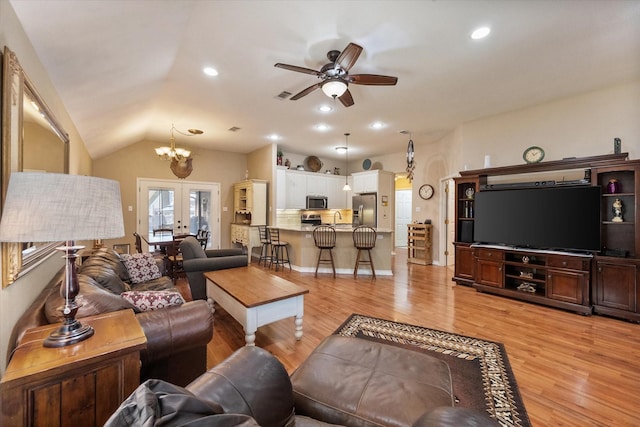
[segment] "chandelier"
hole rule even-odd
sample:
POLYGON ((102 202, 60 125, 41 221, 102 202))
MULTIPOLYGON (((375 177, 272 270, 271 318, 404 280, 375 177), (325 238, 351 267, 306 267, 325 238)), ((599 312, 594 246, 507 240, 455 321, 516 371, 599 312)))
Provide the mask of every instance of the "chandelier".
POLYGON ((172 123, 172 127, 170 133, 170 146, 168 147, 166 146, 155 148, 156 154, 164 160, 173 160, 182 161, 190 158, 191 154, 189 150, 184 149, 175 147, 175 142, 174 131, 179 133, 185 136, 192 136, 199 135, 203 133, 203 131, 198 129, 188 129, 189 134, 179 131, 172 123))
POLYGON ((188 129, 188 133, 180 132, 173 124, 170 133, 170 146, 165 146, 156 148, 155 151, 158 156, 164 160, 171 160, 170 170, 179 178, 185 178, 190 175, 193 169, 191 154, 190 150, 175 147, 175 140, 174 131, 185 136, 193 136, 202 134, 204 131, 197 129, 188 129))

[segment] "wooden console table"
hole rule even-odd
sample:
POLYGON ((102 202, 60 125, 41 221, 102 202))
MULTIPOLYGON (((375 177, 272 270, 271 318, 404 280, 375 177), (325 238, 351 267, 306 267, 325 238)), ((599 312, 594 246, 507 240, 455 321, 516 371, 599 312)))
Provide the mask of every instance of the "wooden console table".
POLYGON ((139 384, 140 361, 139 352, 146 347, 146 338, 131 309, 88 317, 80 320, 94 327, 95 333, 91 338, 76 344, 60 348, 44 348, 42 342, 59 324, 48 325, 32 329, 27 332, 16 349, 0 383, 0 426, 86 426, 103 425, 109 417, 139 384))

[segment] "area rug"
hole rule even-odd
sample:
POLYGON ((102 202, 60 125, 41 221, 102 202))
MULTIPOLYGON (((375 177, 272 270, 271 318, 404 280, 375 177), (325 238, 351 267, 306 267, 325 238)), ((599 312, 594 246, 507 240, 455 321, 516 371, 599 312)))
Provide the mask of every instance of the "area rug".
POLYGON ((348 336, 377 341, 426 353, 444 361, 449 365, 452 377, 456 406, 472 408, 485 411, 503 426, 526 427, 531 425, 523 403, 503 345, 498 343, 413 325, 395 322, 357 314, 353 314, 335 331, 337 335, 348 336))

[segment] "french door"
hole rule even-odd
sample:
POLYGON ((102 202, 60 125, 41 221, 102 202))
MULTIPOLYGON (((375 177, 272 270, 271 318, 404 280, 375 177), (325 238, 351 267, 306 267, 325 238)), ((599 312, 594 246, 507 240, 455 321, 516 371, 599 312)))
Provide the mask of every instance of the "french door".
POLYGON ((138 178, 138 203, 137 207, 138 217, 138 233, 144 236, 149 240, 154 240, 154 230, 169 229, 175 234, 196 234, 200 231, 210 231, 210 236, 206 248, 220 249, 220 183, 191 182, 168 180, 154 180, 142 178, 138 178))

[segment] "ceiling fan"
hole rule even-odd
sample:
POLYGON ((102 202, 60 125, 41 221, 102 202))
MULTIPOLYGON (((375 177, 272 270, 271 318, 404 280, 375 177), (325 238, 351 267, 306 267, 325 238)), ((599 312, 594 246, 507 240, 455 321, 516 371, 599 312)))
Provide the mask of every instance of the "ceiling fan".
POLYGON ((319 88, 321 88, 326 95, 333 98, 338 98, 346 108, 354 104, 353 98, 348 88, 348 84, 373 85, 394 85, 398 82, 396 77, 372 74, 357 74, 349 75, 349 71, 355 63, 363 50, 362 47, 354 43, 349 43, 343 51, 332 50, 327 53, 327 57, 330 62, 326 64, 318 71, 308 68, 280 63, 276 63, 275 67, 317 76, 321 81, 304 89, 290 98, 292 100, 296 100, 305 96, 319 88))

